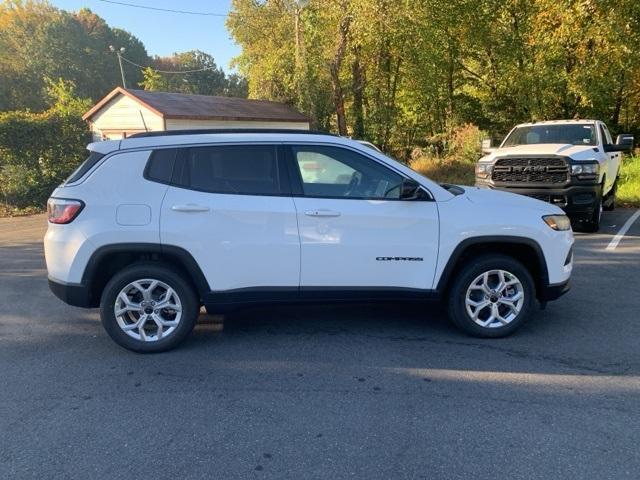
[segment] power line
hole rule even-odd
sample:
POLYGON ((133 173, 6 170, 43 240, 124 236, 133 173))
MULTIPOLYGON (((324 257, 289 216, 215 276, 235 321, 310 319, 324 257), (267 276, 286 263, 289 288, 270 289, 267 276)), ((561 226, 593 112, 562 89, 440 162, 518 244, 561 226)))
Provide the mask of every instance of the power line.
POLYGON ((105 3, 108 3, 137 8, 158 11, 174 13, 182 14, 195 15, 205 16, 226 17, 228 16, 228 14, 208 12, 199 12, 195 11, 179 10, 156 7, 145 5, 134 4, 130 3, 117 1, 113 0, 99 0, 105 3))
POLYGON ((155 69, 154 67, 148 66, 144 66, 136 63, 120 55, 120 58, 128 63, 133 65, 141 69, 151 68, 153 70, 159 73, 168 74, 179 74, 196 73, 211 70, 215 70, 219 68, 217 66, 207 67, 200 69, 195 70, 175 71, 167 71, 155 69))

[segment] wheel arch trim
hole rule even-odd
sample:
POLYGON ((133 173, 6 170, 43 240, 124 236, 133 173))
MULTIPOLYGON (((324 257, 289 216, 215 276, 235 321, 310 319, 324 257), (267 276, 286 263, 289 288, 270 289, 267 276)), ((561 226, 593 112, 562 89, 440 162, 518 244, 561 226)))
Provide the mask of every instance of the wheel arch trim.
POLYGON ((438 280, 436 291, 440 292, 444 292, 447 288, 458 265, 461 258, 468 249, 477 246, 485 244, 498 245, 510 245, 525 246, 533 249, 536 257, 535 259, 540 273, 540 278, 534 280, 537 286, 545 288, 549 283, 548 269, 543 251, 539 243, 532 239, 527 237, 499 235, 490 235, 488 236, 480 236, 468 238, 457 244, 449 258, 438 280))
POLYGON ((81 283, 90 288, 94 278, 98 272, 98 267, 105 258, 110 255, 123 253, 144 254, 156 254, 156 255, 173 257, 179 260, 181 267, 184 268, 197 289, 199 295, 201 296, 210 290, 207 280, 199 266, 191 254, 183 248, 171 245, 164 245, 157 243, 119 243, 105 245, 96 249, 89 259, 84 270, 81 283))

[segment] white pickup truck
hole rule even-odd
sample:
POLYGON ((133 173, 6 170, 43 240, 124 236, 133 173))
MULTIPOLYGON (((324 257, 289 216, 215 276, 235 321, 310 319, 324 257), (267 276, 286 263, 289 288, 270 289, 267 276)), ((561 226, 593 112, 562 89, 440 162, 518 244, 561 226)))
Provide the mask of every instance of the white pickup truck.
POLYGON ((613 210, 615 206, 615 196, 622 160, 622 152, 633 150, 633 137, 629 135, 618 135, 615 145, 607 127, 603 122, 595 120, 556 120, 521 124, 512 129, 498 148, 491 148, 487 144, 482 150, 486 155, 479 160, 476 166, 476 185, 521 194, 551 203, 562 208, 582 230, 594 232, 599 230, 602 210, 613 210))

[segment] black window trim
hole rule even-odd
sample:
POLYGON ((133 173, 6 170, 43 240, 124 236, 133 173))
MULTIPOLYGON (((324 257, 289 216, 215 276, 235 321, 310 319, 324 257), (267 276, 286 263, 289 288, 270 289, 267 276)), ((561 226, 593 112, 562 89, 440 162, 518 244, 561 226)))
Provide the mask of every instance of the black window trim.
POLYGON ((426 198, 417 200, 413 199, 391 198, 330 196, 322 195, 310 195, 304 194, 302 177, 299 168, 295 159, 294 148, 300 146, 323 147, 332 147, 352 152, 359 155, 400 176, 403 181, 408 179, 416 181, 416 180, 369 155, 365 153, 347 146, 328 143, 296 142, 288 142, 285 144, 287 151, 285 158, 288 165, 289 174, 291 181, 292 196, 315 199, 363 200, 372 201, 400 201, 405 202, 428 201, 435 201, 431 192, 419 181, 420 188, 428 194, 426 198))

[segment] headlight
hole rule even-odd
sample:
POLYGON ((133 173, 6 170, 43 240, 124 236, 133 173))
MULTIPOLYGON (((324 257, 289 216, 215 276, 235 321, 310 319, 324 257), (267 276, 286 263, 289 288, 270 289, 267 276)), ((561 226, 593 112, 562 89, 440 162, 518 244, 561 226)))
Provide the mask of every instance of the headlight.
POLYGON ((543 221, 552 229, 558 231, 566 231, 571 229, 571 224, 568 216, 564 215, 548 215, 542 217, 543 221))
POLYGON ((477 163, 475 169, 475 171, 476 177, 481 178, 486 178, 490 177, 493 168, 493 164, 485 163, 477 163))
POLYGON ((598 174, 599 170, 599 165, 596 163, 587 163, 583 164, 573 164, 571 167, 571 171, 572 175, 594 175, 598 174))

